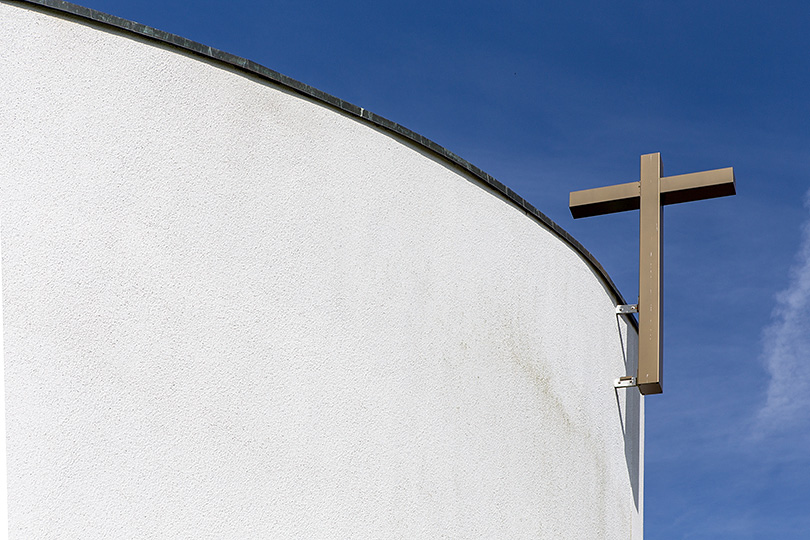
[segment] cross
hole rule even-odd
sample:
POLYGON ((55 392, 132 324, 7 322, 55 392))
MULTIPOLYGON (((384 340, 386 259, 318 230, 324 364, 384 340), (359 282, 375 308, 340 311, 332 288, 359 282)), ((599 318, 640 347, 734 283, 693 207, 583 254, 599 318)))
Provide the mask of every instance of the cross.
MULTIPOLYGON (((663 287, 662 260, 662 207, 666 205, 732 195, 736 193, 733 167, 667 177, 663 177, 663 168, 660 153, 641 155, 640 181, 587 190, 571 192, 569 206, 573 217, 578 218, 640 209, 640 248, 638 312, 639 316, 639 336, 638 369, 636 384, 643 395, 662 393, 662 339, 663 335, 662 312, 662 291, 663 287)), ((619 313, 631 312, 620 307, 619 313)))

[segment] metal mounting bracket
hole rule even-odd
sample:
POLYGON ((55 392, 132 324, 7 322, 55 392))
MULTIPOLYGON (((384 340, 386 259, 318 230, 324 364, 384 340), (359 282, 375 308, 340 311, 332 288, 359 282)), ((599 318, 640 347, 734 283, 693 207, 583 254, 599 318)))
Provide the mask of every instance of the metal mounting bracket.
MULTIPOLYGON (((637 387, 637 377, 633 376, 624 376, 614 380, 614 388, 624 388, 637 387)), ((628 315, 632 313, 638 313, 638 304, 631 304, 627 305, 616 305, 616 315, 628 315)))
POLYGON ((614 384, 614 388, 627 388, 639 386, 637 384, 637 378, 634 376, 625 376, 619 378, 615 380, 614 384))
POLYGON ((616 313, 617 315, 633 313, 638 313, 638 304, 632 304, 628 305, 620 305, 616 306, 616 313))

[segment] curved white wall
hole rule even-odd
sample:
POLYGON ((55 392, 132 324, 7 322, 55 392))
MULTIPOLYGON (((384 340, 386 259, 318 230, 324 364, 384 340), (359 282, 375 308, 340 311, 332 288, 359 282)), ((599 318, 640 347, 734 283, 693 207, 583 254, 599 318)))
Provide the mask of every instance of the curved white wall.
POLYGON ((634 370, 635 331, 616 319, 609 289, 574 249, 521 211, 454 167, 369 124, 270 84, 146 40, 12 4, 0 3, 0 170, 10 532, 16 538, 641 538, 643 403, 636 391, 614 393, 612 379, 634 370))

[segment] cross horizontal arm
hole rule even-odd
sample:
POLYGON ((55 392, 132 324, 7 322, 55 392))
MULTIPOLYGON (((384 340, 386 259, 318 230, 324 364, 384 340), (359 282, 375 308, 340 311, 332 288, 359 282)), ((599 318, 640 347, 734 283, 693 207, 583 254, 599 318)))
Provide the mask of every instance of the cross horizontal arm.
POLYGON ((576 218, 607 214, 640 209, 640 186, 638 181, 624 184, 571 192, 569 199, 569 206, 572 216, 576 218))
POLYGON ((727 196, 736 195, 736 188, 733 167, 661 178, 661 186, 662 205, 674 204, 727 196))
MULTIPOLYGON (((661 205, 667 205, 732 195, 736 193, 733 167, 661 178, 661 205)), ((574 192, 570 192, 569 207, 573 218, 586 217, 639 209, 640 205, 640 188, 638 182, 622 184, 574 192)))

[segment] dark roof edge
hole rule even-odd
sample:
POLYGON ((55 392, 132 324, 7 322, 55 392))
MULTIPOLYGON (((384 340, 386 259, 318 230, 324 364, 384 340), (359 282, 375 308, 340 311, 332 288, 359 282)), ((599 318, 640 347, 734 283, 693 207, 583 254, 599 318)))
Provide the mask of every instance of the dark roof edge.
MULTIPOLYGON (((203 57, 223 63, 287 88, 292 91, 338 109, 347 114, 367 121, 378 127, 395 134, 429 151, 474 176, 486 185, 506 198, 530 217, 549 229, 576 250, 597 273, 608 287, 617 304, 627 304, 620 292, 600 263, 579 242, 552 220, 508 187, 484 171, 429 139, 383 117, 246 59, 164 31, 95 10, 60 0, 0 0, 7 3, 28 5, 55 11, 176 47, 203 57)), ((630 322, 637 329, 637 320, 629 315, 630 322)))

